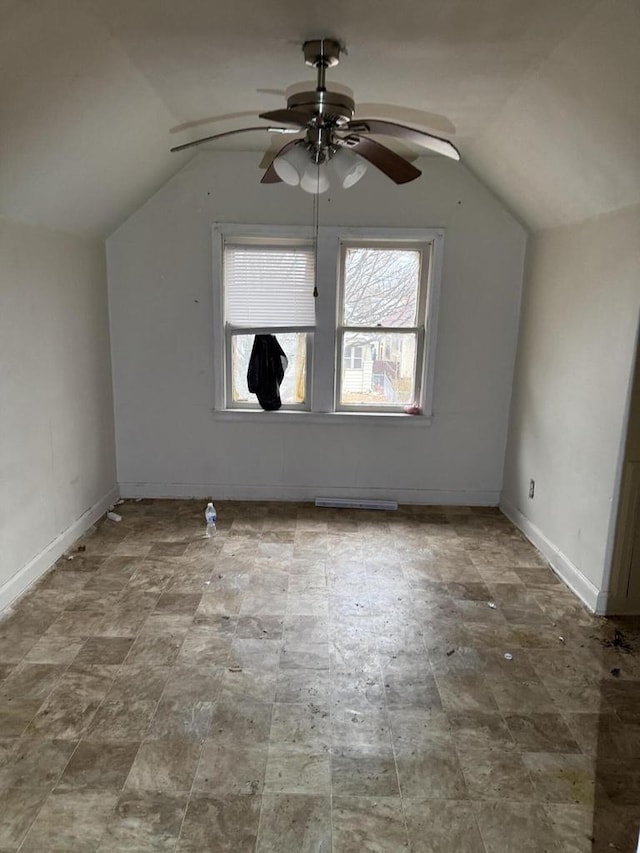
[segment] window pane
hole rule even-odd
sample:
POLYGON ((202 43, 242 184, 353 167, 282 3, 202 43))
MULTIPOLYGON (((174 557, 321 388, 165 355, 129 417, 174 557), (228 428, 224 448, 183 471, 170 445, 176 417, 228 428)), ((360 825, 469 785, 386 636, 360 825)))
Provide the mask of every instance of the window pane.
MULTIPOLYGON (((283 406, 305 403, 307 338, 305 333, 282 333, 275 336, 287 357, 288 363, 280 389, 280 395, 283 406)), ((231 341, 232 387, 232 399, 234 403, 254 403, 259 406, 256 396, 248 391, 247 372, 255 335, 249 335, 233 335, 231 341)))
POLYGON ((382 332, 376 333, 345 332, 343 339, 343 348, 341 364, 341 393, 340 404, 344 406, 404 406, 414 402, 415 388, 416 333, 382 332))
POLYGON ((363 248, 352 247, 345 250, 343 324, 349 326, 415 326, 417 322, 417 311, 421 254, 419 250, 363 248))

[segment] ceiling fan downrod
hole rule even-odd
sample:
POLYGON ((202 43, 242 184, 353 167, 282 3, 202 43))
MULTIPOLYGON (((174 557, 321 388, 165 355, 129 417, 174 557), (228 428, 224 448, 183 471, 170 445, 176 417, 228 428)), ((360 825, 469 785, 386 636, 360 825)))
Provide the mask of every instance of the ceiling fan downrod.
POLYGON ((287 110, 308 114, 308 122, 325 123, 335 128, 348 123, 353 117, 355 110, 355 101, 346 94, 327 90, 326 85, 326 70, 339 64, 341 49, 339 43, 332 39, 316 39, 304 42, 303 49, 306 64, 317 69, 317 85, 316 90, 294 93, 287 100, 287 110))

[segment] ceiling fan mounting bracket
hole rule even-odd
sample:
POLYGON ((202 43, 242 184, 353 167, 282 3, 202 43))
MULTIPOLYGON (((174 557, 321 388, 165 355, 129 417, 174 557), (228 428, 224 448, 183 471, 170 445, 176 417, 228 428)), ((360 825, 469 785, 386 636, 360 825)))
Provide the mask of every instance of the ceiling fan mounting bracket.
POLYGON ((341 47, 339 43, 333 39, 315 39, 304 42, 303 49, 306 64, 313 67, 317 67, 331 68, 335 66, 339 63, 341 47))

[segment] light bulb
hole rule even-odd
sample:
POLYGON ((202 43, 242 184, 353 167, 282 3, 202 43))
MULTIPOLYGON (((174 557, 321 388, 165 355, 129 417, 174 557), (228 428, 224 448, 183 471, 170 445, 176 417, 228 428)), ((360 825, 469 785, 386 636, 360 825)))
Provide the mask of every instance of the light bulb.
POLYGON ((328 169, 326 163, 317 165, 311 161, 304 172, 300 181, 300 186, 304 191, 312 194, 323 193, 329 188, 329 180, 328 169))
POLYGON ((298 143, 295 146, 275 158, 273 165, 277 175, 284 182, 292 186, 297 186, 300 182, 301 178, 309 164, 310 160, 308 153, 302 144, 298 143))
POLYGON ((362 158, 345 148, 341 148, 335 153, 330 162, 333 169, 340 182, 341 186, 345 189, 349 188, 359 181, 364 175, 367 170, 367 163, 362 158))

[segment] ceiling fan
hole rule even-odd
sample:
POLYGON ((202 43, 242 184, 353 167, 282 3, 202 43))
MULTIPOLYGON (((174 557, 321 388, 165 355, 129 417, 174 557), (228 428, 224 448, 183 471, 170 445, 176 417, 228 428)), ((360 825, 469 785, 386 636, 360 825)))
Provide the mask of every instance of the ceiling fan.
POLYGON ((263 125, 243 128, 216 134, 174 147, 171 151, 179 151, 228 136, 260 130, 275 133, 297 135, 274 153, 261 180, 265 184, 283 181, 316 195, 328 189, 330 169, 344 188, 352 187, 363 175, 370 163, 398 184, 408 183, 421 175, 420 170, 402 156, 374 139, 370 135, 391 136, 455 160, 460 160, 460 154, 454 145, 446 139, 395 122, 376 119, 354 119, 355 101, 347 95, 327 89, 325 84, 326 70, 337 65, 340 58, 340 44, 332 39, 317 39, 303 43, 305 63, 317 69, 317 84, 315 90, 295 93, 287 99, 287 107, 262 113, 258 117, 277 124, 269 126, 263 125))

